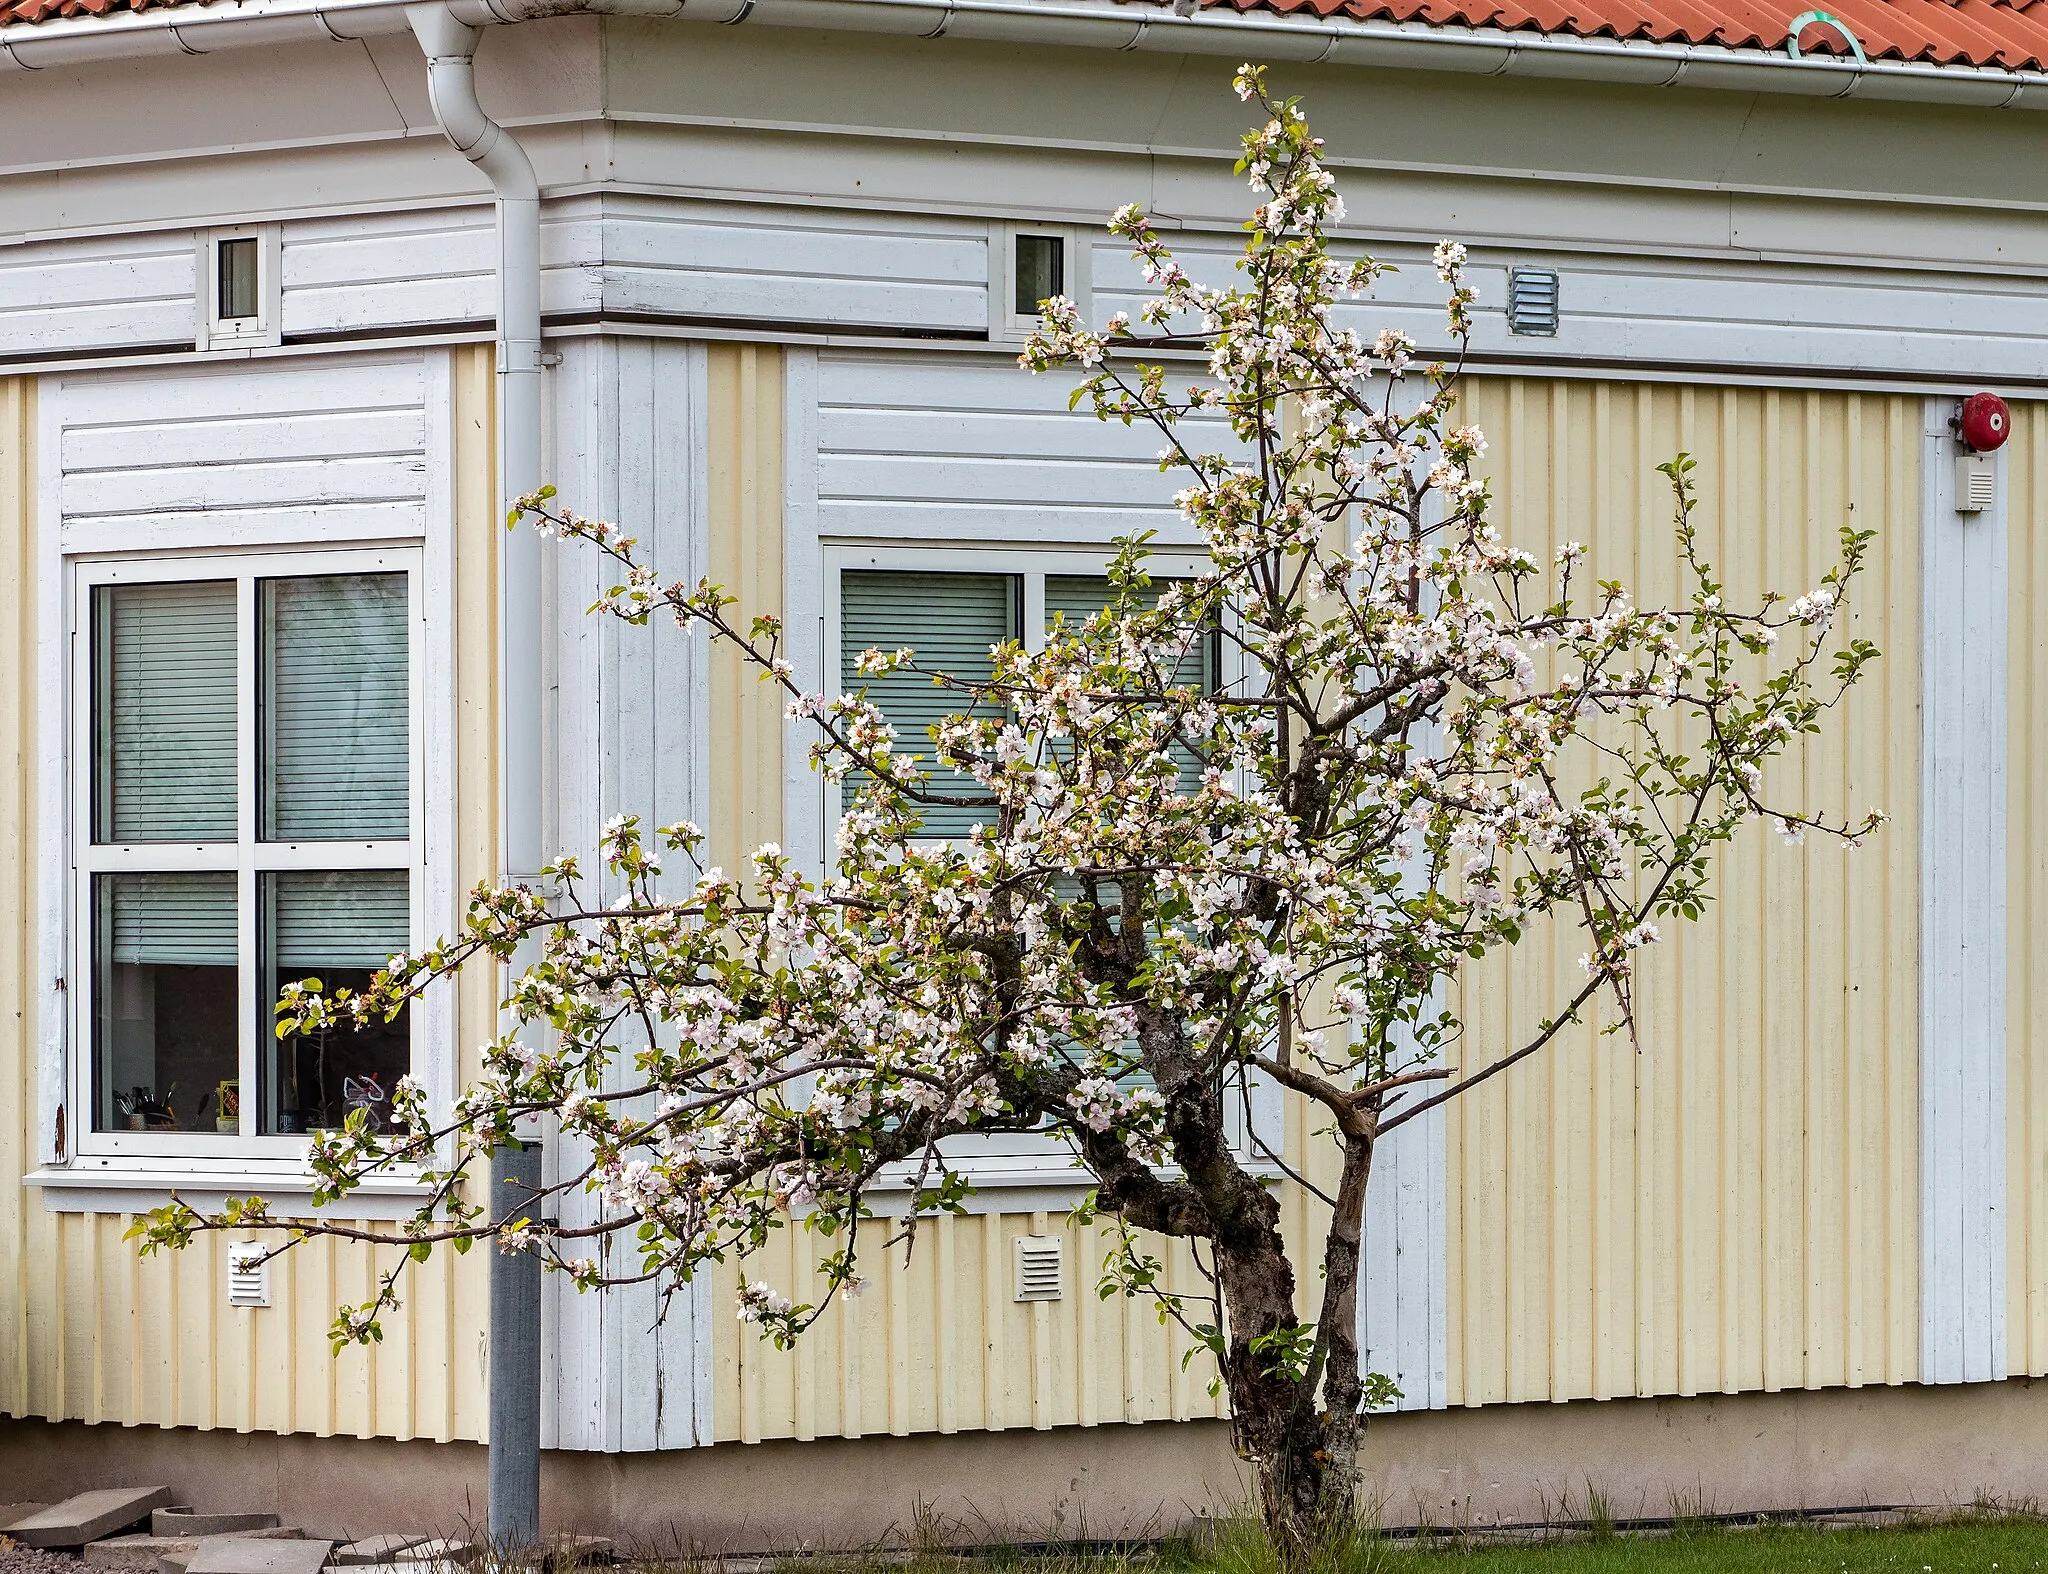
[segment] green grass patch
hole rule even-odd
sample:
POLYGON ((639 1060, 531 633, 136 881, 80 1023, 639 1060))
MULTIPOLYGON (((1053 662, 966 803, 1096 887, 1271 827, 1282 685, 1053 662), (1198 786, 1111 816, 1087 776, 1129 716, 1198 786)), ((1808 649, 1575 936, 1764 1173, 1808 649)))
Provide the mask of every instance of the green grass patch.
POLYGON ((1401 1567, 1461 1574, 2048 1574, 2048 1522, 2018 1518, 1980 1520, 1916 1528, 1830 1529, 1798 1527, 1688 1530, 1665 1536, 1622 1536, 1515 1547, 1461 1547, 1454 1543, 1405 1553, 1383 1543, 1372 1574, 1401 1567))

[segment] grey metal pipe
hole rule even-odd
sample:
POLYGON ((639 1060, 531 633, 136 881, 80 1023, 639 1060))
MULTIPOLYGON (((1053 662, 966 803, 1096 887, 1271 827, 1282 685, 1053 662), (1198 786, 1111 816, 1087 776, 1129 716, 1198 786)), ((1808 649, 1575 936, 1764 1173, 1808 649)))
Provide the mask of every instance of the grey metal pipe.
MULTIPOLYGON (((490 1298, 488 1480, 488 1520, 493 1544, 501 1551, 530 1548, 540 1542, 540 1401, 542 1370, 540 1299, 542 1267, 537 1253, 530 1250, 492 1256, 490 1298)), ((542 1149, 537 1142, 498 1149, 492 1156, 490 1175, 491 1217, 498 1221, 528 1216, 541 1185, 542 1149)))
MULTIPOLYGON (((409 5, 405 16, 427 59, 431 102, 447 140, 487 177, 497 201, 498 507, 539 487, 542 436, 540 191, 532 164, 516 139, 484 113, 476 93, 473 61, 482 31, 459 20, 445 2, 409 5)), ((489 1529, 500 1550, 531 1547, 539 1541, 541 1333, 541 1263, 533 1251, 493 1256, 490 1300, 489 1529)), ((499 686, 500 878, 531 877, 541 866, 542 698, 543 694, 541 542, 535 531, 498 534, 500 614, 498 636, 499 686)), ((493 1153, 489 1205, 492 1219, 517 1218, 531 1206, 541 1183, 541 1146, 529 1143, 493 1153)))

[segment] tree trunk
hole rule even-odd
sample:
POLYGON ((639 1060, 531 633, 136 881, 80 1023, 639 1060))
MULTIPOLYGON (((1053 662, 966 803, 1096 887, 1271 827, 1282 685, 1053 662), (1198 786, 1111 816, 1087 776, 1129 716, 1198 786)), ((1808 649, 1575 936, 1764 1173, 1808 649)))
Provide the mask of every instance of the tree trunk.
POLYGON ((1298 1327, 1293 1308, 1293 1273, 1277 1228, 1278 1204, 1261 1189, 1258 1217, 1238 1230, 1219 1232, 1214 1245, 1230 1330, 1223 1365, 1237 1449, 1254 1467, 1262 1516, 1286 1565, 1300 1568, 1320 1540, 1349 1526, 1355 1513, 1363 1383, 1355 1325, 1363 1204, 1373 1148, 1369 1124, 1346 1134, 1345 1165, 1325 1250, 1323 1295, 1315 1356, 1298 1376, 1285 1370, 1277 1351, 1255 1352, 1252 1341, 1263 1333, 1298 1327))
POLYGON ((1305 1388, 1312 1379, 1289 1374, 1278 1349, 1254 1350, 1254 1340, 1299 1327, 1293 1304, 1294 1276, 1277 1229, 1277 1205, 1265 1196, 1272 1218, 1251 1226, 1218 1233, 1214 1244, 1227 1324, 1222 1376, 1230 1402, 1235 1447, 1253 1466, 1261 1514, 1286 1564, 1298 1567, 1317 1538, 1327 1458, 1323 1421, 1305 1388))

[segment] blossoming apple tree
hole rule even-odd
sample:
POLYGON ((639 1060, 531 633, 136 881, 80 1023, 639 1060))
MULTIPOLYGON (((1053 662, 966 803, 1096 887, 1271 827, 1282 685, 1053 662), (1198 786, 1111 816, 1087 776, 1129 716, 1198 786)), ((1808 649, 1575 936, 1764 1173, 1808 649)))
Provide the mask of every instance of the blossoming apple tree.
MULTIPOLYGON (((1296 1548, 1349 1502, 1362 1418, 1390 1387, 1363 1367, 1356 1333, 1362 1210, 1376 1143, 1426 1110, 1500 1075, 1582 1020, 1634 1032, 1629 988, 1639 952, 1707 902, 1712 850, 1752 819, 1853 840, 1876 825, 1765 801, 1765 767, 1820 723, 1876 651, 1829 635, 1869 541, 1845 530, 1839 564, 1799 597, 1732 606, 1694 535, 1689 460, 1667 464, 1686 591, 1673 606, 1639 607, 1620 583, 1591 579, 1579 546, 1532 556, 1497 529, 1477 466, 1486 439, 1460 419, 1456 369, 1475 319, 1463 248, 1437 247, 1451 362, 1421 367, 1405 334, 1353 327, 1381 267, 1335 255, 1343 204, 1301 110, 1247 66, 1235 86, 1260 111, 1239 165, 1258 197, 1235 282, 1197 283, 1134 206, 1114 215, 1158 296, 1098 329, 1054 298, 1022 359, 1032 373, 1076 375, 1075 402, 1101 419, 1157 429, 1180 515, 1205 551, 1199 574, 1153 583, 1142 539, 1121 543, 1107 609, 1031 648, 1000 645, 985 682, 928 669, 914 649, 867 651, 864 675, 921 674, 954 694, 958 713, 921 737, 898 736, 869 692, 813 693, 786 659, 776 618, 749 615, 715 584, 664 583, 631 538, 537 493, 514 518, 611 560, 618 584, 593 611, 634 624, 669 617, 738 652, 814 731, 812 758, 848 804, 822 876, 767 845, 741 871, 710 867, 697 826, 607 825, 603 882, 566 856, 549 872, 553 888, 479 887, 458 935, 392 963, 363 994, 289 988, 280 1030, 386 1017, 464 965, 513 965, 504 1034, 486 1048, 484 1073, 438 1116, 408 1080, 386 1134, 354 1117, 311 1145, 324 1198, 338 1198, 389 1164, 423 1167, 431 1194, 402 1230, 411 1258, 493 1235, 594 1286, 593 1236, 624 1231, 637 1245, 636 1273, 673 1285, 792 1226, 830 1236, 825 1293, 858 1287, 857 1224, 879 1184, 912 1187, 915 1217, 963 1205, 953 1140, 993 1133, 1050 1133, 1094 1178, 1091 1208, 1121 1232, 1105 1286, 1155 1298, 1210 1350, 1270 1525, 1296 1548), (1270 1176, 1285 1156, 1233 1142, 1233 1107, 1261 1077, 1316 1105, 1338 1159, 1327 1233, 1308 1262, 1290 1252, 1270 1176), (1453 1007, 1458 972, 1549 923, 1583 935, 1582 976, 1518 1042, 1476 1041, 1453 1007), (533 1116, 582 1141, 592 1162, 556 1186, 596 1194, 596 1222, 565 1228, 545 1196, 509 1227, 484 1218, 463 1178, 533 1116), (1207 1301, 1167 1291, 1147 1239, 1189 1238, 1213 1289, 1207 1301), (966 837, 922 834, 937 809, 975 811, 966 837), (1188 679, 1209 641, 1225 651, 1219 682, 1188 679)), ((821 1313, 802 1286, 748 1285, 740 1315, 787 1344, 821 1313)), ((254 1198, 207 1217, 176 1205, 143 1221, 146 1245, 185 1243, 197 1230, 273 1222, 254 1198)), ((342 1310, 337 1338, 375 1338, 401 1263, 369 1304, 342 1310)), ((344 1227, 300 1222, 287 1241, 344 1227)))

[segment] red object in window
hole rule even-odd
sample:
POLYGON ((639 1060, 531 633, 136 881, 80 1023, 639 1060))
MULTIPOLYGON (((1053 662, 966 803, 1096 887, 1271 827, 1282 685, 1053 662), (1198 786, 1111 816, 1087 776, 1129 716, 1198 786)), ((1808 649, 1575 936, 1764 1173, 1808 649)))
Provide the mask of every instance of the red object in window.
POLYGON ((2005 401, 1995 394, 1980 392, 1962 400, 1957 423, 1957 429, 1963 443, 1975 452, 1990 452, 2002 446, 2010 436, 2011 420, 2009 408, 2005 401))

